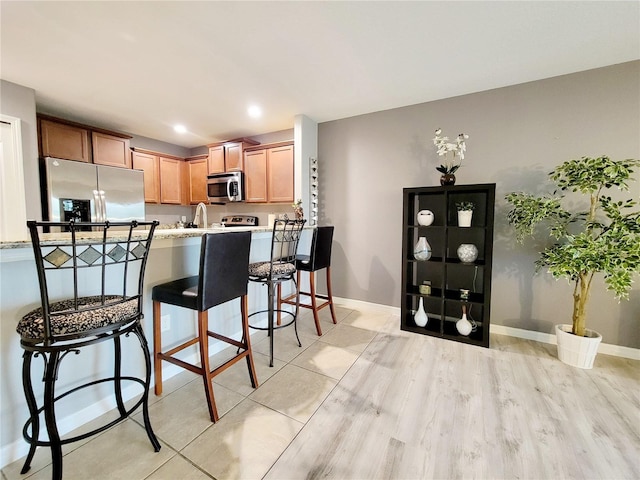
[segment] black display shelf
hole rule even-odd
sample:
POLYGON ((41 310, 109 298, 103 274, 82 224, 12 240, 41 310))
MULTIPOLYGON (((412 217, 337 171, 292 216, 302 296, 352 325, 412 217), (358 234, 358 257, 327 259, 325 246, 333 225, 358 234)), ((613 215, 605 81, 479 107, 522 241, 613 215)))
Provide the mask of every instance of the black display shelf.
POLYGON ((408 331, 481 346, 489 347, 491 283, 495 194, 495 184, 477 184, 441 187, 403 188, 403 227, 401 329, 408 331), (476 205, 470 227, 460 227, 458 223, 456 203, 469 200, 476 205), (461 243, 472 243, 478 248, 478 257, 473 263, 464 263, 457 257, 457 249, 461 243), (432 256, 426 261, 415 260, 413 253, 414 247, 419 237, 426 237, 432 249, 432 256), (468 335, 461 335, 456 328, 456 321, 462 317, 463 307, 467 310, 467 318, 475 324, 474 330, 468 335), (413 319, 421 297, 429 320, 425 327, 418 327, 413 319), (434 214, 434 222, 428 226, 418 225, 417 215, 420 210, 431 210, 434 214), (430 294, 424 294, 419 291, 424 281, 430 283, 430 294))

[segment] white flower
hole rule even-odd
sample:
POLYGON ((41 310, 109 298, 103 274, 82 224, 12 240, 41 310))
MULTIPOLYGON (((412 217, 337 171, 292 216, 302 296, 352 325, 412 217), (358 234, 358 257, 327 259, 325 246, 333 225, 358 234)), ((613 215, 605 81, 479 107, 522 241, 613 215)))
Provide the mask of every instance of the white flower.
POLYGON ((447 141, 450 139, 446 136, 441 136, 442 130, 439 128, 435 130, 435 137, 433 138, 433 142, 436 147, 438 155, 445 157, 444 164, 437 168, 438 170, 444 173, 454 173, 459 167, 464 157, 464 153, 466 150, 465 140, 470 137, 462 132, 457 137, 454 144, 447 141), (460 157, 458 162, 455 157, 460 157))

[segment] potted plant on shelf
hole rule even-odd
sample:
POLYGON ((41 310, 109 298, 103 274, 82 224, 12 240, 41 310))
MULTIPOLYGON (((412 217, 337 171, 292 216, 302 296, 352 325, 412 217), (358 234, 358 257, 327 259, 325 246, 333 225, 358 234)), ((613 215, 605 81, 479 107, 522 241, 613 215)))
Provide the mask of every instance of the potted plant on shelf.
POLYGON ((455 173, 461 165, 466 149, 466 145, 465 140, 470 137, 463 133, 458 135, 454 143, 449 142, 448 136, 441 136, 442 131, 439 127, 435 132, 435 136, 432 141, 436 147, 438 155, 444 157, 444 162, 435 169, 442 174, 440 181, 442 186, 450 185, 454 185, 456 180, 455 173))
POLYGON ((535 196, 524 193, 510 193, 505 197, 512 207, 508 215, 508 222, 515 227, 517 240, 521 243, 526 236, 534 236, 537 226, 542 225, 555 240, 554 244, 545 248, 536 262, 537 270, 545 266, 555 279, 566 278, 574 284, 572 325, 556 325, 559 358, 564 362, 582 368, 591 368, 601 339, 598 333, 586 328, 587 306, 594 276, 602 272, 607 289, 613 292, 617 298, 627 298, 633 275, 640 272, 640 211, 633 208, 638 204, 634 199, 615 201, 604 193, 614 186, 621 190, 627 190, 635 168, 640 167, 640 161, 633 159, 615 161, 606 156, 565 161, 548 175, 560 189, 560 195, 544 196, 535 196), (589 203, 583 208, 573 202, 569 205, 575 208, 565 208, 565 192, 576 192, 587 196, 589 203), (567 341, 575 341, 588 344, 579 346, 567 345, 567 341))
POLYGON ((470 227, 472 219, 473 212, 475 208, 475 203, 468 201, 462 201, 456 203, 456 207, 458 216, 458 227, 470 227))

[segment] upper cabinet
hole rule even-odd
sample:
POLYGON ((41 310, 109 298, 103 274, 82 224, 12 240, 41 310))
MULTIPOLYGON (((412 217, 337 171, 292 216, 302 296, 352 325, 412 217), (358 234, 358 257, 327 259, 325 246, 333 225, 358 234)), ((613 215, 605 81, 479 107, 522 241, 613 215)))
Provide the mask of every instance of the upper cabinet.
POLYGON ((225 172, 225 168, 224 145, 218 145, 214 146, 209 146, 208 165, 208 174, 223 173, 225 172))
POLYGON ((160 199, 161 203, 170 204, 177 204, 179 205, 183 203, 182 193, 183 161, 179 159, 160 156, 159 161, 160 189, 160 199))
POLYGON ((142 170, 144 174, 144 189, 145 203, 160 203, 160 190, 159 167, 158 157, 152 154, 134 151, 131 152, 132 162, 132 168, 138 170, 142 170))
POLYGON ((207 190, 207 181, 208 159, 207 155, 192 157, 185 159, 185 166, 186 172, 184 176, 183 187, 185 191, 185 203, 193 205, 201 202, 208 203, 207 190))
POLYGON ((126 168, 131 168, 131 158, 129 148, 130 136, 43 115, 38 115, 39 150, 42 157, 53 157, 65 159, 126 168))
POLYGON ((245 190, 246 202, 263 203, 276 203, 293 202, 294 196, 294 149, 292 143, 279 143, 266 148, 255 149, 253 148, 245 152, 244 157, 245 180, 246 184, 245 190))
MULTIPOLYGON (((144 174, 145 202, 180 205, 189 203, 185 194, 188 188, 183 184, 186 175, 184 159, 153 151, 137 148, 131 152, 132 165, 134 169, 142 170, 144 174)), ((201 165, 206 166, 206 155, 201 165)))
POLYGON ((40 155, 43 157, 52 157, 85 162, 91 162, 90 137, 88 129, 69 125, 40 118, 38 123, 39 125, 39 139, 40 155))
POLYGON ((129 138, 127 138, 99 132, 92 132, 93 163, 103 165, 126 168, 131 168, 130 143, 129 138))
POLYGON ((246 138, 240 139, 208 145, 209 150, 208 163, 208 174, 222 173, 227 172, 244 171, 244 166, 243 162, 245 149, 259 144, 259 142, 246 138))

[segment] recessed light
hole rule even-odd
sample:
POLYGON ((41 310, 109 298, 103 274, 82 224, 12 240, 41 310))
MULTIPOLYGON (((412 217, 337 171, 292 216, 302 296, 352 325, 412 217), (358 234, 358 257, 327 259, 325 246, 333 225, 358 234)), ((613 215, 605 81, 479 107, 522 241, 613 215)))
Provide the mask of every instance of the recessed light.
POLYGON ((187 132, 187 128, 183 125, 175 125, 174 127, 174 131, 178 133, 185 133, 187 132))
POLYGON ((248 115, 252 118, 258 118, 262 116, 262 111, 260 107, 256 105, 253 105, 248 108, 248 115))

